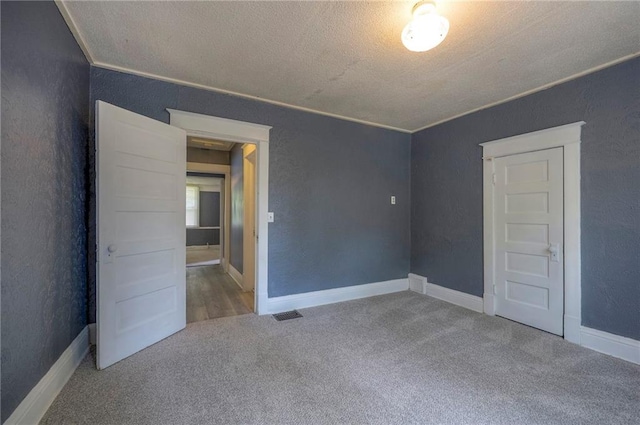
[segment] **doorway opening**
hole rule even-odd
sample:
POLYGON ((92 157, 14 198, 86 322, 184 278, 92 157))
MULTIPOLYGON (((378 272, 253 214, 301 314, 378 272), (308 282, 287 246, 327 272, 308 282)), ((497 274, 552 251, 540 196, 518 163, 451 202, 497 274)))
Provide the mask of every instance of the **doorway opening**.
POLYGON ((220 264, 221 252, 220 246, 221 234, 223 230, 222 221, 224 204, 221 194, 221 189, 224 184, 224 175, 215 175, 187 172, 186 187, 186 267, 206 266, 220 264))
MULTIPOLYGON (((230 262, 233 255, 230 244, 231 221, 232 217, 231 208, 231 156, 229 165, 225 165, 187 161, 187 171, 197 172, 225 174, 224 192, 222 196, 225 207, 221 237, 221 269, 233 276, 235 272, 237 282, 241 278, 244 285, 244 277, 253 278, 254 298, 254 306, 253 311, 259 314, 266 314, 270 312, 268 302, 268 222, 273 221, 268 213, 269 173, 269 135, 271 127, 263 125, 171 109, 167 109, 170 115, 170 125, 184 130, 188 136, 194 138, 209 139, 205 143, 234 143, 242 145, 253 145, 255 149, 254 165, 253 169, 255 182, 253 186, 255 203, 253 220, 255 236, 251 244, 254 248, 254 260, 250 261, 254 271, 244 269, 244 260, 241 271, 230 262)), ((244 214, 235 216, 235 220, 242 220, 244 227, 244 214)))
POLYGON ((251 144, 225 141, 203 137, 187 136, 186 214, 186 258, 187 262, 186 281, 186 309, 187 323, 217 318, 251 313, 255 312, 255 192, 255 146, 251 144))
POLYGON ((103 369, 185 328, 187 304, 186 297, 186 198, 186 171, 225 175, 220 197, 224 200, 225 210, 222 221, 220 264, 214 265, 227 273, 230 267, 230 223, 231 165, 187 162, 186 137, 205 137, 216 141, 256 145, 256 173, 255 254, 255 292, 253 310, 265 315, 269 310, 267 291, 268 219, 273 216, 268 214, 269 127, 261 125, 191 113, 171 110, 170 125, 101 101, 96 101, 96 137, 97 309, 96 331, 97 350, 96 367, 103 369))

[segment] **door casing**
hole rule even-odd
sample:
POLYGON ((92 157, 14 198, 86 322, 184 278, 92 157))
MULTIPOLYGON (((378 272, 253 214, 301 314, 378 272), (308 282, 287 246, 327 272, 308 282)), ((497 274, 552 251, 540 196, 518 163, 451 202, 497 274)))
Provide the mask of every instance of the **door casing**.
POLYGON ((255 221, 256 216, 255 212, 256 200, 255 180, 256 176, 256 150, 250 145, 245 145, 243 151, 243 195, 244 199, 243 218, 244 225, 243 228, 243 290, 255 290, 255 238, 258 233, 254 230, 257 228, 255 221))
POLYGON ((563 147, 564 213, 564 315, 563 321, 564 339, 580 344, 581 308, 581 262, 580 239, 580 158, 581 128, 586 122, 582 121, 574 123, 479 144, 483 149, 483 193, 484 287, 484 312, 489 315, 495 315, 495 299, 494 294, 495 276, 494 205, 494 158, 560 147, 563 147))
POLYGON ((268 314, 268 212, 269 164, 269 134, 272 127, 268 126, 223 118, 172 109, 167 109, 170 115, 170 124, 185 130, 188 136, 198 136, 231 142, 256 144, 257 159, 256 180, 257 185, 256 212, 257 236, 255 256, 255 268, 256 272, 255 287, 255 313, 260 314, 268 314))

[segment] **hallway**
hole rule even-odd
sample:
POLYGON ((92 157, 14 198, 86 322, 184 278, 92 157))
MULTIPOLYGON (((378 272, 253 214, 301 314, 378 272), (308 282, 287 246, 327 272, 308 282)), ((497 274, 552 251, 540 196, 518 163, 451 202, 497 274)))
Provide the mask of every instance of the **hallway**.
POLYGON ((195 322, 223 317, 254 313, 254 292, 243 292, 236 282, 224 271, 220 265, 197 267, 188 267, 186 272, 187 302, 187 323, 195 322))

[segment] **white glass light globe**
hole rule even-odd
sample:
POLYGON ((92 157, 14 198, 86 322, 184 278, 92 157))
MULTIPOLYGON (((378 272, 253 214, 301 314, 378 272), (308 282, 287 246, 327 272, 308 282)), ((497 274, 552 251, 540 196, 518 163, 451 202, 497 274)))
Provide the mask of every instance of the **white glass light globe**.
POLYGON ((432 49, 441 43, 447 35, 449 28, 449 21, 444 17, 434 13, 422 15, 418 15, 406 25, 402 33, 401 38, 403 43, 408 50, 416 52, 423 52, 432 49))

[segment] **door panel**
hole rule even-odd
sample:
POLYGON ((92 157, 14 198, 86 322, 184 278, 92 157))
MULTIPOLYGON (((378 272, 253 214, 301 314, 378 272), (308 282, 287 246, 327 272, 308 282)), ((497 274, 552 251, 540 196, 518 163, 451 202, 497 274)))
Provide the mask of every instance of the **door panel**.
POLYGON ((183 230, 185 219, 186 133, 182 130, 100 101, 96 105, 97 130, 98 254, 97 367, 102 369, 184 328, 186 323, 185 256, 185 234, 183 230))
POLYGON ((496 159, 495 164, 496 181, 494 198, 496 282, 496 314, 560 335, 563 333, 564 289, 562 248, 563 244, 563 148, 515 155, 496 159), (557 251, 557 255, 552 255, 552 251, 557 251))

